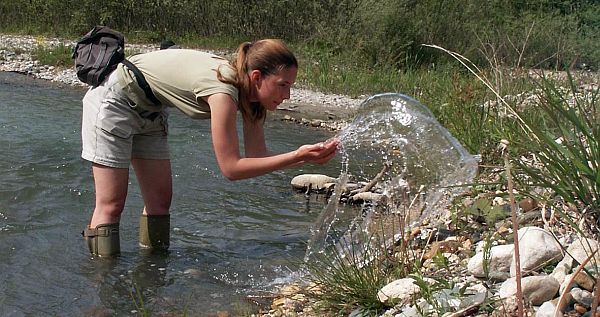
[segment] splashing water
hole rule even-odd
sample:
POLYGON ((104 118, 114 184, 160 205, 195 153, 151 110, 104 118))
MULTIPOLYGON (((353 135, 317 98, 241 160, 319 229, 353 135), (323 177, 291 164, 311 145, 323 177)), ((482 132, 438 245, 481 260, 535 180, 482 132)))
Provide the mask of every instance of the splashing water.
POLYGON ((425 218, 432 219, 440 215, 450 196, 462 189, 459 185, 471 182, 476 174, 477 158, 469 154, 449 132, 439 124, 429 109, 414 99, 396 92, 371 96, 358 107, 354 121, 338 133, 342 158, 341 172, 327 205, 314 224, 305 259, 310 260, 311 256, 324 252, 329 246, 352 245, 364 246, 368 243, 389 243, 397 238, 412 223, 425 218), (364 200, 357 195, 371 194, 372 198, 364 200))

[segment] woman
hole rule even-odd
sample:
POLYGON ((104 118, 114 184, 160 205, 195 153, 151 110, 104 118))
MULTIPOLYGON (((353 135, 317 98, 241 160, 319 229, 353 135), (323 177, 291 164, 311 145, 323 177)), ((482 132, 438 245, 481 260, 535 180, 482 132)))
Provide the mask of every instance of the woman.
POLYGON ((172 180, 167 139, 167 107, 175 107, 195 119, 210 119, 212 140, 215 156, 222 174, 229 180, 239 180, 258 176, 277 170, 306 163, 325 164, 336 154, 337 141, 333 141, 301 146, 294 151, 281 154, 272 154, 267 151, 263 126, 267 112, 276 110, 279 104, 290 97, 290 89, 297 77, 298 63, 292 52, 279 40, 267 39, 251 43, 245 42, 238 47, 236 60, 229 62, 215 55, 187 49, 161 50, 133 56, 129 59, 143 74, 159 103, 150 102, 138 84, 133 73, 122 64, 99 86, 89 90, 83 100, 82 141, 82 157, 92 162, 96 196, 95 207, 90 223, 83 232, 91 253, 100 256, 116 255, 120 252, 119 235, 119 222, 126 198, 130 163, 134 168, 142 193, 144 205, 140 221, 140 246, 155 249, 167 249, 169 244, 169 211, 172 195, 172 180), (243 119, 243 137, 245 156, 240 154, 236 120, 238 109, 243 119))

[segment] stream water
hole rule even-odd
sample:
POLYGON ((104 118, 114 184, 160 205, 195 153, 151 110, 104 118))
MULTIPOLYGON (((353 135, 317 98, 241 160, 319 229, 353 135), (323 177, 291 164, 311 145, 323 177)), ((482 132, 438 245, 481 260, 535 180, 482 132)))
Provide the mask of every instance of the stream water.
MULTIPOLYGON (((208 121, 194 121, 173 110, 170 120, 170 141, 174 178, 171 248, 167 256, 151 256, 141 253, 137 245, 137 229, 142 200, 132 173, 128 198, 121 222, 121 256, 111 261, 91 259, 80 233, 90 217, 94 198, 90 164, 80 158, 80 123, 82 90, 60 87, 19 75, 0 73, 0 316, 78 316, 135 315, 144 311, 153 315, 186 313, 192 316, 209 316, 225 310, 235 315, 251 305, 244 297, 270 290, 290 276, 304 256, 311 227, 324 205, 306 200, 304 195, 293 192, 289 183, 293 176, 304 173, 339 174, 340 159, 336 159, 326 166, 285 170, 254 179, 232 183, 220 175, 212 152, 208 121)), ((312 143, 332 136, 326 132, 272 120, 267 123, 266 133, 270 149, 275 152, 289 151, 304 143, 312 143)))

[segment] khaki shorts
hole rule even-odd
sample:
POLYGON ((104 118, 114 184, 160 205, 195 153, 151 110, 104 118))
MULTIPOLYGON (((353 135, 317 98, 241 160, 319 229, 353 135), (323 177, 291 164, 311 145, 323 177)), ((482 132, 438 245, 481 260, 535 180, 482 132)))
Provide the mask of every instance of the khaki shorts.
POLYGON ((168 131, 167 119, 168 115, 166 109, 154 116, 146 116, 147 113, 138 111, 129 98, 123 94, 118 79, 117 72, 113 72, 100 86, 89 89, 83 99, 82 134, 82 158, 95 163, 116 168, 128 168, 132 158, 149 159, 170 159, 167 137, 168 131))

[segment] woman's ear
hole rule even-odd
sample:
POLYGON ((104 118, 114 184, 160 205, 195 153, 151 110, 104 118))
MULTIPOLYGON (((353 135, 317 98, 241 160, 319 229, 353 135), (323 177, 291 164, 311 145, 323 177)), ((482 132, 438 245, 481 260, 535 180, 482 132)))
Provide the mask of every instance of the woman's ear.
POLYGON ((249 75, 251 82, 252 82, 256 84, 259 82, 262 77, 260 70, 252 70, 249 75))

